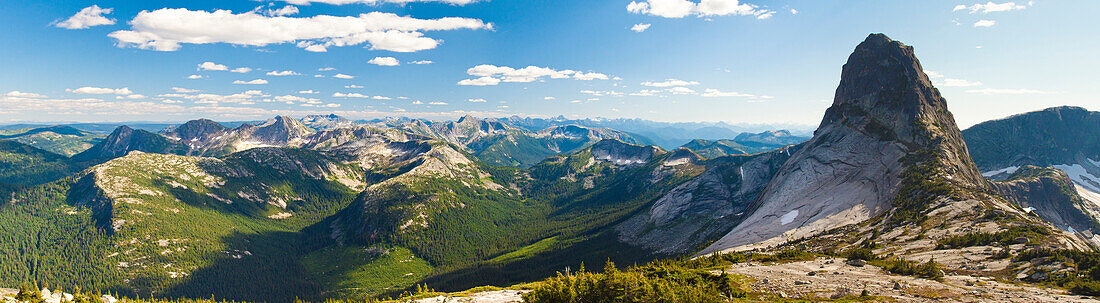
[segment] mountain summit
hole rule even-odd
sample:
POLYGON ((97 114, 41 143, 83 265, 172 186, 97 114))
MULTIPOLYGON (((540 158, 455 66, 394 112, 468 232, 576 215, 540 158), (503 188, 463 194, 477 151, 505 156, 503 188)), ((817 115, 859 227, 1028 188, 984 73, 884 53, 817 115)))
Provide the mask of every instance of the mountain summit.
POLYGON ((764 192, 753 202, 751 215, 725 236, 702 252, 772 247, 794 239, 804 238, 842 226, 859 223, 888 212, 899 220, 924 210, 941 195, 912 186, 931 184, 945 184, 955 188, 987 188, 986 183, 968 155, 965 144, 944 99, 925 74, 911 47, 880 34, 872 34, 857 46, 845 65, 833 104, 827 111, 813 138, 786 162, 764 192))

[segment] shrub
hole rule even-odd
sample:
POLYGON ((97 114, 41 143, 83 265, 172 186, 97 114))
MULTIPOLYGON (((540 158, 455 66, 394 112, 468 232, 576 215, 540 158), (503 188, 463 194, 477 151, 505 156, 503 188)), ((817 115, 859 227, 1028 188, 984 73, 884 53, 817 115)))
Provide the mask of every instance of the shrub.
POLYGON ((656 262, 641 266, 619 270, 609 260, 602 273, 593 273, 582 270, 572 273, 560 273, 538 285, 532 292, 523 295, 524 302, 717 302, 723 302, 747 296, 733 276, 723 273, 716 276, 704 270, 687 268, 676 265, 672 262, 656 262))

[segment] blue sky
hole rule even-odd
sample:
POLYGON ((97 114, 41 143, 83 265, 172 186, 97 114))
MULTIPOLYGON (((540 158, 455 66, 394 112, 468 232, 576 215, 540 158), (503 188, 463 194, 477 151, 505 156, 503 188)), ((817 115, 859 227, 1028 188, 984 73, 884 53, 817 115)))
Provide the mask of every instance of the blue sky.
POLYGON ((280 114, 295 115, 336 113, 352 118, 395 116, 449 119, 468 114, 484 117, 507 116, 627 117, 664 121, 724 121, 732 123, 787 123, 815 125, 832 100, 842 66, 851 50, 869 33, 881 32, 912 46, 946 98, 960 126, 1050 106, 1073 105, 1100 110, 1097 69, 1100 28, 1093 18, 1100 1, 963 2, 959 1, 788 1, 676 0, 610 1, 340 0, 224 1, 8 1, 0 14, 0 66, 0 123, 33 122, 180 121, 202 117, 224 120, 262 119, 280 114))

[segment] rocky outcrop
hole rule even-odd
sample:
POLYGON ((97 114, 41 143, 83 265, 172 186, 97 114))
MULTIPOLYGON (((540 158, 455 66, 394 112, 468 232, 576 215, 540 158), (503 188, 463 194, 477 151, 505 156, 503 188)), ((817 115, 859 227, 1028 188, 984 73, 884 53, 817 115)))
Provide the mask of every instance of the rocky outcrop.
POLYGON ((827 111, 813 138, 786 162, 758 199, 749 208, 751 213, 730 232, 700 253, 704 254, 719 251, 772 247, 795 239, 804 238, 838 227, 859 223, 891 210, 902 186, 902 172, 918 165, 927 165, 933 174, 924 178, 947 180, 956 186, 978 188, 985 187, 985 182, 972 162, 944 99, 932 85, 910 47, 880 34, 872 34, 857 47, 844 66, 841 79, 833 104, 827 111))
MULTIPOLYGON (((752 155, 722 157, 701 163, 706 167, 704 172, 664 194, 647 209, 615 227, 622 242, 652 250, 660 254, 673 254, 688 253, 722 236, 741 221, 751 203, 771 180, 782 165, 801 146, 792 146, 770 152, 752 155)), ((672 162, 687 149, 678 149, 665 162, 672 162)))
POLYGON ((1010 167, 1018 167, 1026 165, 1034 165, 1042 167, 1061 164, 1072 165, 1086 159, 1100 159, 1100 112, 1092 112, 1083 108, 1066 106, 1045 109, 981 123, 962 131, 975 162, 983 172, 995 171, 1010 167))
POLYGON ((1057 169, 1032 166, 1024 166, 1004 181, 991 182, 993 189, 1007 200, 1021 207, 1026 211, 1035 213, 1061 230, 1080 233, 1083 237, 1091 239, 1099 231, 1100 225, 1095 214, 1100 213, 1100 208, 1092 203, 1088 203, 1078 195, 1073 183, 1065 173, 1057 169))

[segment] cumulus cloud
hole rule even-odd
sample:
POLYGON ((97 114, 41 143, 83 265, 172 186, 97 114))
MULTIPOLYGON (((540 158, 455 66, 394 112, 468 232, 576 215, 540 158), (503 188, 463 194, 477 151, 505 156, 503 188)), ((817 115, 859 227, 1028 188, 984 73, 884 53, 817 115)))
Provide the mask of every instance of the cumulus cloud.
POLYGON ((545 100, 554 100, 557 98, 550 96, 542 98, 545 100))
POLYGON ((752 4, 746 3, 741 3, 737 0, 702 0, 698 3, 686 0, 644 0, 640 2, 631 1, 626 8, 630 13, 651 15, 668 18, 682 18, 688 16, 706 17, 735 15, 736 16, 755 16, 759 19, 766 19, 772 16, 775 12, 752 4))
POLYGON ((501 80, 496 78, 485 76, 487 77, 483 77, 472 79, 466 79, 462 80, 457 83, 458 85, 471 86, 488 86, 500 84, 501 80))
POLYGON ((200 79, 204 77, 200 75, 193 75, 195 74, 188 76, 187 79, 200 79))
POLYGON ((199 92, 199 90, 183 88, 179 87, 172 87, 172 90, 178 93, 195 93, 199 92))
POLYGON ((297 102, 298 103, 315 104, 319 104, 322 102, 318 99, 314 98, 308 98, 299 96, 291 95, 286 95, 282 96, 276 96, 272 99, 279 102, 288 103, 293 103, 297 102))
POLYGON ((973 27, 990 27, 994 26, 996 22, 993 20, 984 20, 984 19, 978 21, 974 23, 973 27))
POLYGON ((237 80, 232 83, 234 84, 255 85, 269 84, 268 83, 268 81, 263 79, 256 79, 249 81, 237 80))
POLYGON ((352 79, 356 77, 344 74, 337 74, 333 76, 333 77, 341 79, 352 79))
POLYGON ((690 94, 697 94, 695 93, 697 92, 692 89, 685 87, 672 87, 665 90, 668 92, 679 95, 690 94))
POLYGON ((441 41, 424 36, 424 32, 466 29, 492 29, 492 24, 478 19, 453 17, 434 19, 421 19, 389 13, 373 12, 352 16, 340 16, 320 15, 309 17, 266 16, 256 12, 234 13, 228 10, 202 11, 163 8, 157 10, 140 12, 130 21, 131 29, 112 32, 109 36, 117 40, 120 47, 132 47, 161 51, 176 51, 184 44, 203 44, 224 43, 248 46, 263 46, 274 44, 292 43, 308 51, 323 52, 329 47, 338 47, 365 44, 371 49, 401 52, 412 52, 435 48, 441 41))
POLYGON ((201 70, 224 71, 228 71, 228 67, 226 65, 218 64, 212 62, 207 61, 209 62, 204 62, 198 65, 198 68, 201 70))
POLYGON ((376 57, 368 61, 368 63, 371 64, 382 66, 396 66, 400 65, 399 61, 396 58, 392 57, 376 57))
POLYGON ((422 65, 427 64, 431 64, 435 62, 428 60, 420 60, 418 61, 414 61, 408 62, 409 64, 422 65))
POLYGON ((969 6, 961 4, 957 5, 953 8, 953 12, 964 11, 968 11, 970 14, 981 13, 985 14, 993 12, 1003 12, 1017 10, 1022 10, 1027 8, 1027 6, 1014 3, 1015 2, 995 3, 991 1, 984 4, 978 3, 969 6))
POLYGON ((56 24, 57 27, 69 29, 85 29, 94 26, 107 25, 111 25, 115 24, 115 21, 104 16, 103 15, 112 13, 113 8, 101 8, 96 5, 92 5, 83 9, 66 20, 63 21, 56 24))
POLYGON ((266 73, 266 75, 275 76, 287 76, 300 75, 299 73, 292 71, 288 70, 284 71, 278 71, 277 70, 266 73))
POLYGON ((472 98, 467 100, 468 102, 481 103, 487 102, 487 100, 480 98, 472 98))
POLYGON ((322 67, 324 68, 319 68, 318 71, 331 71, 336 69, 332 67, 322 67))
POLYGON ((662 87, 685 86, 698 85, 700 82, 693 81, 689 81, 674 79, 670 78, 660 82, 653 82, 647 81, 640 84, 644 86, 657 87, 662 87))
POLYGON ((269 10, 265 13, 270 16, 284 16, 299 14, 299 10, 296 6, 288 5, 276 10, 269 10))
POLYGON ((11 91, 4 95, 9 97, 26 98, 47 98, 48 96, 43 95, 35 93, 24 92, 18 91, 11 91))
POLYGON ((640 23, 632 26, 630 30, 641 33, 648 29, 651 25, 652 24, 646 24, 640 23))
POLYGON ((449 104, 445 102, 441 102, 435 101, 437 102, 430 102, 427 104, 432 105, 447 105, 449 104))
POLYGON ((370 96, 358 93, 343 93, 337 92, 332 95, 333 97, 348 98, 370 98, 370 96))
POLYGON ((319 93, 318 91, 310 90, 304 90, 302 91, 298 91, 299 94, 315 94, 319 93))
POLYGON ((129 95, 133 93, 127 88, 123 88, 113 89, 109 88, 89 87, 81 87, 76 89, 66 89, 66 91, 78 94, 108 94, 125 95, 129 95))
POLYGON ((357 85, 351 84, 353 85, 347 85, 343 87, 348 88, 354 88, 352 89, 360 88, 364 88, 364 86, 357 85))
POLYGON ((247 73, 251 71, 252 71, 252 69, 247 67, 240 67, 229 71, 236 73, 247 73))
POLYGON ((484 65, 477 65, 467 70, 467 74, 478 78, 461 80, 458 85, 496 85, 502 82, 517 82, 524 83, 538 81, 544 78, 557 79, 563 79, 572 78, 578 80, 606 80, 610 78, 607 74, 592 72, 587 73, 570 70, 557 70, 549 68, 533 66, 518 69, 506 66, 484 65))

